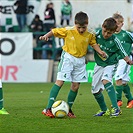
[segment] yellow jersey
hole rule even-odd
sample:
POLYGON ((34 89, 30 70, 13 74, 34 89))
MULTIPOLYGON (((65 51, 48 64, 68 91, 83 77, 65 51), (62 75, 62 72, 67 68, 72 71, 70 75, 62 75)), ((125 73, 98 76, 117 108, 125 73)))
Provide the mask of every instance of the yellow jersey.
POLYGON ((73 27, 57 28, 52 29, 52 32, 55 37, 62 38, 64 39, 64 44, 62 48, 64 51, 70 54, 75 57, 79 58, 85 56, 87 53, 88 49, 88 45, 92 46, 95 45, 96 45, 96 39, 95 34, 90 32, 86 30, 83 34, 79 34, 79 33, 74 25, 73 27))

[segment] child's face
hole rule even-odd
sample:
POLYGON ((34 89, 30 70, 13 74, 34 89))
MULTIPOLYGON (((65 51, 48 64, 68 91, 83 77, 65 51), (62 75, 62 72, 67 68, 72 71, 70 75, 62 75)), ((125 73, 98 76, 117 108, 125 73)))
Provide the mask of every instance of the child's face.
POLYGON ((79 33, 79 34, 83 34, 87 29, 88 24, 85 24, 81 26, 80 24, 77 24, 75 25, 77 30, 79 33))
POLYGON ((102 34, 104 39, 107 39, 112 36, 112 34, 116 31, 112 31, 105 29, 107 28, 102 27, 102 34))
POLYGON ((118 19, 115 19, 117 23, 118 29, 117 27, 116 32, 120 32, 123 25, 123 21, 119 21, 118 19))

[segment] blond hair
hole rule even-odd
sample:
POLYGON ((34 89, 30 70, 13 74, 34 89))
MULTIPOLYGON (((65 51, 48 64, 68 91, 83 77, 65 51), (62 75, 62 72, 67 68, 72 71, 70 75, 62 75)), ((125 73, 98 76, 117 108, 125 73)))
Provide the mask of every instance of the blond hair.
POLYGON ((124 20, 123 16, 119 13, 114 13, 112 17, 115 19, 116 19, 120 22, 123 22, 124 20))

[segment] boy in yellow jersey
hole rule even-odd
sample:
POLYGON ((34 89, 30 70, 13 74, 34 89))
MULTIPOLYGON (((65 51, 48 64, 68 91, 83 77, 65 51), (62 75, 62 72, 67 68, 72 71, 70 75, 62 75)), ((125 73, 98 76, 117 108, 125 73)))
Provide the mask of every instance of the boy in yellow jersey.
POLYGON ((56 37, 63 38, 64 40, 64 46, 62 47, 63 51, 61 56, 61 60, 59 65, 58 68, 57 79, 55 83, 51 89, 47 107, 41 112, 45 115, 52 118, 54 117, 51 111, 52 104, 53 104, 61 88, 65 81, 70 81, 71 83, 71 87, 70 91, 68 95, 67 102, 69 106, 70 111, 69 109, 68 117, 73 118, 75 118, 76 117, 72 111, 71 109, 77 95, 80 83, 81 82, 87 82, 88 77, 87 76, 86 66, 85 61, 85 55, 87 54, 88 46, 89 45, 93 47, 102 57, 106 57, 106 53, 102 51, 96 43, 95 35, 90 32, 88 32, 88 18, 87 14, 83 12, 80 12, 76 14, 75 19, 75 26, 71 27, 59 28, 55 28, 43 36, 40 36, 40 40, 44 40, 48 41, 50 37, 54 35, 56 37))

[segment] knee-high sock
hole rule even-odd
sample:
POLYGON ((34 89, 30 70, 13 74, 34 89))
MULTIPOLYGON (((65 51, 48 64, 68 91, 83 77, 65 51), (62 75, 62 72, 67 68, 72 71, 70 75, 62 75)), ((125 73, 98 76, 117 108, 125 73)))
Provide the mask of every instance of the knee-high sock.
POLYGON ((133 100, 132 94, 131 94, 129 85, 128 84, 124 86, 123 87, 123 91, 125 95, 128 100, 129 101, 133 100))
POLYGON ((51 108, 58 94, 61 87, 56 85, 57 84, 54 84, 50 92, 50 96, 49 96, 47 108, 51 108))
POLYGON ((4 108, 3 107, 3 92, 1 87, 0 89, 0 109, 4 108))
POLYGON ((117 99, 116 95, 115 90, 111 82, 108 83, 104 85, 104 86, 107 92, 112 104, 113 108, 119 108, 117 104, 117 99))
POLYGON ((117 102, 118 100, 122 100, 122 97, 123 85, 119 86, 116 85, 115 89, 116 89, 117 102))
POLYGON ((107 109, 107 107, 104 100, 104 97, 101 91, 100 93, 96 94, 94 94, 94 96, 102 111, 106 111, 107 109))
POLYGON ((76 98, 78 91, 74 92, 75 91, 70 90, 68 95, 67 102, 69 106, 70 110, 76 98))

